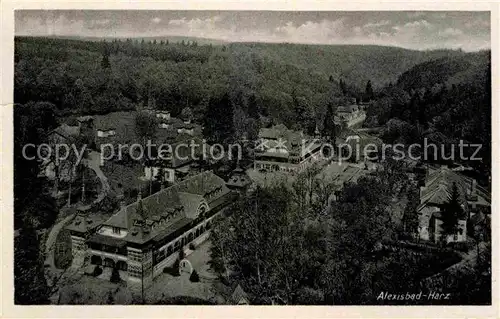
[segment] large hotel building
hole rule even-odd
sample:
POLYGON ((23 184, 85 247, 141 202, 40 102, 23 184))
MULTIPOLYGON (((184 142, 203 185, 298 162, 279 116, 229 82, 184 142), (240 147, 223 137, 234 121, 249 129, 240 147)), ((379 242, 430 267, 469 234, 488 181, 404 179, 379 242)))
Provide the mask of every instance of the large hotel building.
POLYGON ((259 145, 255 150, 255 159, 254 166, 255 170, 298 172, 305 168, 313 162, 317 160, 322 145, 320 141, 307 136, 300 131, 289 130, 285 125, 281 124, 268 128, 262 128, 259 132, 259 145))
POLYGON ((116 267, 119 271, 120 277, 131 287, 148 287, 156 276, 162 273, 163 269, 173 264, 180 250, 186 248, 191 244, 195 245, 206 238, 216 216, 225 210, 236 198, 236 192, 230 190, 222 179, 210 171, 206 171, 162 190, 145 198, 141 198, 129 205, 122 205, 118 212, 102 223, 95 222, 90 216, 79 215, 66 227, 71 231, 72 248, 74 260, 90 261, 90 265, 102 267, 109 274, 116 267))

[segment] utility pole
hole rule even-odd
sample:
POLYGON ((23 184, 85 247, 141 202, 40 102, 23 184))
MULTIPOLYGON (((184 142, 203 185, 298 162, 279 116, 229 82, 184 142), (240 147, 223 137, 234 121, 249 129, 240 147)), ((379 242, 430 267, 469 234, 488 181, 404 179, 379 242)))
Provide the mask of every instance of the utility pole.
POLYGON ((145 304, 144 291, 144 269, 143 264, 144 258, 144 254, 142 254, 141 263, 141 294, 142 304, 145 304))

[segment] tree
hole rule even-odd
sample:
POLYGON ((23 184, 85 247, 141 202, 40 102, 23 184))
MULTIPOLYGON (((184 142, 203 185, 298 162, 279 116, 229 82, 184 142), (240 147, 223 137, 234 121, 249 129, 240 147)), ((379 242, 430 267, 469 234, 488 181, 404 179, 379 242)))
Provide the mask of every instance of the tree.
POLYGON ((368 101, 372 100, 374 98, 374 94, 371 81, 369 79, 366 85, 365 92, 365 100, 368 101))
POLYGON ((43 256, 40 251, 39 246, 39 239, 37 238, 36 231, 28 218, 25 218, 19 234, 14 241, 14 279, 15 283, 14 296, 14 300, 15 304, 28 305, 32 305, 49 304, 49 289, 45 280, 43 266, 43 256))
POLYGON ((111 290, 110 292, 109 290, 106 302, 106 304, 110 305, 114 304, 115 300, 114 302, 114 298, 111 290))
POLYGON ((456 183, 453 183, 451 195, 449 201, 444 205, 442 215, 442 222, 443 222, 441 226, 443 230, 443 235, 453 235, 457 234, 458 230, 458 222, 463 213, 463 209, 461 205, 460 196, 456 183))
MULTIPOLYGON (((86 152, 84 151, 81 157, 77 153, 72 150, 67 158, 61 165, 63 166, 63 170, 67 172, 68 180, 68 191, 67 206, 69 207, 71 204, 72 188, 76 173, 77 169, 82 164, 82 160, 86 157, 86 152)), ((69 144, 80 152, 82 150, 87 147, 86 140, 84 136, 79 135, 69 139, 69 144)))
POLYGON ((346 95, 347 93, 347 87, 345 83, 342 78, 339 81, 339 86, 341 91, 343 95, 346 95))
POLYGON ((222 98, 216 98, 214 97, 210 98, 204 119, 204 130, 203 135, 212 143, 221 143, 223 144, 228 143, 232 140, 234 133, 234 126, 233 122, 234 116, 234 109, 228 94, 223 94, 222 98))
POLYGON ((193 270, 191 274, 189 279, 190 279, 191 282, 199 282, 200 280, 199 276, 196 270, 193 270))
POLYGON ((210 253, 210 267, 227 281, 229 280, 230 246, 227 244, 232 240, 233 232, 227 230, 230 229, 230 222, 229 218, 220 218, 215 221, 217 226, 212 229, 210 234, 212 243, 210 253))
POLYGON ((294 291, 298 288, 299 283, 308 272, 306 271, 297 272, 292 270, 303 266, 303 256, 296 256, 298 251, 302 251, 300 247, 303 239, 300 234, 304 231, 304 225, 298 213, 292 206, 292 194, 283 184, 270 188, 258 188, 251 196, 243 199, 236 205, 231 216, 226 221, 216 225, 214 232, 220 235, 213 237, 212 257, 220 263, 218 270, 222 276, 227 276, 228 264, 237 276, 229 280, 237 280, 251 295, 256 296, 257 302, 269 304, 276 298, 291 303, 294 291), (228 225, 232 235, 221 236, 222 232, 227 232, 228 225), (224 229, 217 229, 223 225, 224 229))
POLYGON ((74 92, 73 94, 75 98, 77 105, 78 109, 84 114, 89 113, 92 108, 94 104, 94 101, 90 92, 84 83, 82 79, 77 79, 74 84, 74 92))
POLYGON ((40 170, 39 161, 27 159, 30 158, 37 158, 36 149, 26 148, 26 156, 23 155, 23 147, 31 143, 38 146, 43 141, 40 139, 57 126, 57 122, 55 119, 55 107, 52 103, 40 102, 35 103, 28 103, 24 105, 15 105, 14 110, 14 162, 14 226, 16 230, 23 225, 23 219, 27 217, 34 223, 33 227, 44 225, 51 226, 57 215, 57 210, 55 206, 55 202, 45 190, 50 188, 46 179, 38 178, 40 170))

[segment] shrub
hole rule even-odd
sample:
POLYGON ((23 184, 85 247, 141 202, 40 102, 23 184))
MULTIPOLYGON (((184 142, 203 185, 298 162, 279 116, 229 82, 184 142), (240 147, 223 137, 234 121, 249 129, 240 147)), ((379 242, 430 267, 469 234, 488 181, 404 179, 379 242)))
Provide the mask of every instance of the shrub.
POLYGON ((185 257, 184 247, 182 247, 179 252, 179 256, 178 254, 179 258, 178 256, 179 261, 184 259, 185 257))
POLYGON ((113 295, 111 291, 109 291, 108 294, 106 302, 106 304, 110 305, 114 304, 114 299, 113 295))
POLYGON ((174 266, 170 267, 166 267, 163 269, 163 273, 166 273, 176 277, 180 275, 179 270, 178 264, 176 268, 174 263, 174 266))
POLYGON ((113 270, 110 278, 110 282, 115 283, 119 283, 121 280, 118 269, 117 268, 113 268, 113 270))
POLYGON ((98 266, 94 268, 93 275, 95 277, 100 276, 98 275, 102 274, 103 271, 101 267, 98 266))
POLYGON ((193 270, 193 272, 191 274, 190 278, 189 278, 191 282, 198 282, 200 281, 199 276, 196 271, 197 270, 193 270))

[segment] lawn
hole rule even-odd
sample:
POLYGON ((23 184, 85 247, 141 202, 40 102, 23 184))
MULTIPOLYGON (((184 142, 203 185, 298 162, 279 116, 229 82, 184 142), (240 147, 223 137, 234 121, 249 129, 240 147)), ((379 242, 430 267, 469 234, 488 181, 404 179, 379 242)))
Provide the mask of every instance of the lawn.
POLYGON ((118 184, 121 184, 124 189, 138 189, 143 187, 148 183, 140 179, 141 176, 144 176, 143 166, 138 163, 132 163, 129 165, 118 164, 111 161, 107 161, 104 166, 100 167, 108 179, 112 190, 116 192, 118 188, 118 184))

